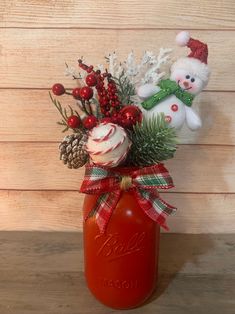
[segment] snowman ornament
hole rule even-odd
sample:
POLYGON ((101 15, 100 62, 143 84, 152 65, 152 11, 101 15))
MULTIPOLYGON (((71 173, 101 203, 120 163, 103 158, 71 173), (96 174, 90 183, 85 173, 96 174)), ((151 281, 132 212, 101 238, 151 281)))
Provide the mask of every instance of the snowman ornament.
POLYGON ((176 37, 176 41, 179 46, 187 46, 191 51, 187 57, 180 58, 172 65, 171 70, 170 78, 165 80, 161 80, 157 86, 152 84, 146 84, 139 87, 137 93, 140 98, 145 101, 141 103, 143 114, 147 119, 160 113, 164 113, 165 119, 169 124, 169 126, 180 129, 185 122, 189 129, 196 130, 200 128, 202 124, 199 116, 191 107, 195 96, 201 92, 208 82, 210 72, 207 64, 208 50, 207 45, 197 40, 191 38, 188 32, 182 31, 176 37))

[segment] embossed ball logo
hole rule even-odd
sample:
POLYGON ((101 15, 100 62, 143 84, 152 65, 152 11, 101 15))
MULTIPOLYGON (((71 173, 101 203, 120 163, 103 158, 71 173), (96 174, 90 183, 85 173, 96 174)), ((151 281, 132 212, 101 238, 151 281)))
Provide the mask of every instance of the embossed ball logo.
POLYGON ((144 247, 144 241, 146 237, 146 232, 142 232, 138 233, 138 232, 130 236, 128 239, 122 240, 120 234, 117 233, 113 234, 109 234, 106 236, 100 234, 95 237, 95 239, 99 244, 98 246, 97 255, 102 256, 105 258, 109 261, 113 261, 117 259, 122 258, 141 251, 144 247))

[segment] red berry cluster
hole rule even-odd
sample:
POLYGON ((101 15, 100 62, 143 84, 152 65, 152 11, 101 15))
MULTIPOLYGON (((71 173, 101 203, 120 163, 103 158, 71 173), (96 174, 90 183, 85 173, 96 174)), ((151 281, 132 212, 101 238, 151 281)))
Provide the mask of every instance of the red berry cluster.
POLYGON ((121 104, 118 95, 117 87, 115 82, 112 78, 112 75, 106 71, 106 72, 103 73, 99 70, 94 71, 93 66, 88 66, 82 62, 81 58, 79 61, 78 59, 79 65, 80 67, 88 73, 91 73, 87 75, 86 80, 87 85, 91 86, 96 88, 98 96, 98 100, 100 105, 101 113, 106 117, 113 117, 114 114, 120 110, 120 106, 121 104), (105 84, 105 79, 107 79, 107 84, 105 84))
POLYGON ((53 85, 52 90, 55 95, 59 96, 66 93, 72 95, 75 99, 80 100, 85 112, 88 114, 82 121, 80 117, 76 115, 71 115, 67 120, 67 125, 74 129, 78 128, 82 126, 87 129, 91 129, 98 124, 98 119, 93 114, 90 105, 90 100, 93 96, 93 88, 96 88, 101 112, 103 115, 101 122, 109 123, 110 122, 116 123, 126 128, 131 129, 137 122, 141 122, 142 118, 142 113, 140 109, 134 105, 124 106, 121 103, 118 94, 117 86, 111 74, 107 70, 103 73, 99 70, 95 71, 92 65, 89 66, 83 63, 80 58, 78 61, 80 68, 87 72, 86 80, 86 86, 80 87, 82 88, 77 87, 72 90, 72 94, 66 91, 63 85, 58 83, 53 85), (91 109, 87 111, 86 104, 91 109))
POLYGON ((116 84, 114 80, 110 78, 109 80, 108 78, 108 96, 110 100, 110 104, 112 108, 113 107, 115 112, 118 112, 120 109, 121 104, 118 95, 118 93, 116 84))
MULTIPOLYGON (((76 100, 79 100, 84 104, 90 100, 93 96, 93 90, 90 86, 94 86, 97 84, 97 80, 95 76, 91 74, 86 77, 86 80, 87 86, 83 86, 82 88, 77 87, 72 90, 72 94, 66 91, 63 85, 59 83, 54 84, 52 87, 52 91, 54 95, 59 96, 66 94, 72 95, 76 100)), ((83 125, 86 129, 90 129, 97 125, 98 121, 98 120, 95 116, 90 113, 91 114, 84 118, 82 122, 80 116, 75 115, 71 115, 67 120, 66 122, 69 127, 73 129, 79 128, 83 125)), ((93 70, 93 67, 89 67, 89 69, 86 65, 86 70, 89 72, 93 70)))

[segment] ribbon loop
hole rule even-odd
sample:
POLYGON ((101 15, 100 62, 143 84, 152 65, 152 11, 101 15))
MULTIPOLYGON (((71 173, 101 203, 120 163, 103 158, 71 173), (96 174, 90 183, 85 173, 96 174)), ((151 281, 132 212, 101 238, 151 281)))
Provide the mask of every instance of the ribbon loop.
POLYGON ((176 208, 163 201, 159 196, 157 189, 171 189, 174 185, 171 177, 163 164, 158 164, 153 166, 139 169, 130 168, 128 169, 123 168, 109 169, 95 165, 90 165, 86 166, 85 177, 80 189, 80 192, 88 194, 96 194, 100 195, 95 206, 88 214, 85 218, 85 220, 89 218, 94 213, 101 233, 104 233, 112 213, 120 199, 122 190, 131 190, 134 194, 142 210, 154 221, 166 229, 168 229, 165 223, 167 217, 177 210, 176 208), (122 170, 125 170, 123 175, 122 170))

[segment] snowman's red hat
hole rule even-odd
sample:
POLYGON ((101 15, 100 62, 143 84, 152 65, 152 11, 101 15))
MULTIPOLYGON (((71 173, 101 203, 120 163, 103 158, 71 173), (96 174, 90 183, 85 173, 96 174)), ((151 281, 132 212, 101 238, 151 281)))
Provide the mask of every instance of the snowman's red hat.
POLYGON ((206 83, 208 82, 210 72, 207 64, 208 52, 208 48, 206 44, 199 41, 191 38, 188 32, 184 31, 179 33, 178 33, 176 37, 176 41, 179 46, 186 46, 190 48, 191 50, 190 54, 186 57, 178 59, 172 66, 172 71, 176 70, 177 69, 182 69, 188 71, 194 75, 198 76, 198 77, 206 83))

